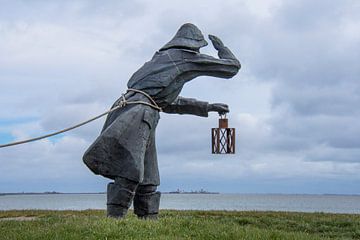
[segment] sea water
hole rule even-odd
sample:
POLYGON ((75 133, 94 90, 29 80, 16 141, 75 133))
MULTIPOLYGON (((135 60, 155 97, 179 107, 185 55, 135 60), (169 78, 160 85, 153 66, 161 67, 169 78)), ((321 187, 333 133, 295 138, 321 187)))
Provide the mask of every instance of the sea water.
MULTIPOLYGON (((360 213, 360 195, 300 195, 277 194, 162 194, 160 208, 165 209, 190 210, 233 210, 242 211, 246 210, 273 211, 319 212, 340 213, 360 213)), ((41 209, 62 210, 69 209, 73 210, 96 209, 106 209, 106 194, 42 194, 36 195, 24 194, 22 195, 0 195, 0 210, 21 209, 41 209)))

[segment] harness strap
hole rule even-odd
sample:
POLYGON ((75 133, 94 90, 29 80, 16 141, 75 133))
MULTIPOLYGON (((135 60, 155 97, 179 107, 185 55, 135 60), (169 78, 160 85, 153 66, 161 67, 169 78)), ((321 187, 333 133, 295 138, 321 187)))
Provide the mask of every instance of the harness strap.
POLYGON ((122 99, 119 104, 141 104, 149 106, 161 112, 162 110, 153 99, 150 95, 143 91, 136 89, 129 88, 127 91, 128 92, 133 92, 140 93, 147 97, 151 102, 151 104, 143 101, 127 101, 124 96, 124 94, 122 95, 122 99))

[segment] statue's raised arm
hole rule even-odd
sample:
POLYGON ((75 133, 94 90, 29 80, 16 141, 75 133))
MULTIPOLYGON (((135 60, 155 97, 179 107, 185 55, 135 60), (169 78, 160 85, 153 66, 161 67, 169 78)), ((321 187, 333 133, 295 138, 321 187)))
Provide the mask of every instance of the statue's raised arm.
POLYGON ((235 56, 230 50, 229 48, 225 46, 219 38, 213 35, 209 35, 209 38, 212 42, 214 47, 218 52, 219 59, 208 55, 195 52, 192 55, 188 54, 184 61, 193 64, 193 71, 195 71, 200 75, 212 76, 216 77, 225 78, 230 78, 236 75, 241 67, 239 60, 235 56))

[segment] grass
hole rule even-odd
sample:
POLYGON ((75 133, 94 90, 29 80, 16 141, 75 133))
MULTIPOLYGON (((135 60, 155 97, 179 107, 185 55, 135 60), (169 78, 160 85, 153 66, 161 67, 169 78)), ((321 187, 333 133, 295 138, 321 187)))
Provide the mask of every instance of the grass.
POLYGON ((73 240, 80 239, 207 239, 327 239, 360 239, 360 215, 356 214, 297 213, 279 212, 263 212, 251 211, 247 212, 225 211, 186 211, 162 210, 158 221, 150 221, 138 220, 131 211, 124 220, 117 220, 106 218, 104 210, 67 211, 17 210, 15 211, 0 211, 0 239, 69 239, 73 240), (32 217, 25 221, 14 220, 17 217, 32 217))

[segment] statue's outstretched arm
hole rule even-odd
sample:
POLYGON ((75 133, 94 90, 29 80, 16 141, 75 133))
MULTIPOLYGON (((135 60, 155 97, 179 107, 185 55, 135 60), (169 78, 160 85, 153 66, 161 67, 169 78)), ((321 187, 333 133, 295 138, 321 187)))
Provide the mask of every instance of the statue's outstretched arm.
POLYGON ((187 98, 179 96, 178 96, 173 103, 164 108, 163 107, 163 112, 168 113, 185 114, 198 115, 196 116, 208 117, 208 112, 212 111, 214 112, 218 112, 219 114, 223 114, 229 112, 229 107, 225 104, 219 103, 209 104, 208 102, 202 101, 197 100, 193 98, 187 98))
POLYGON ((208 102, 202 101, 197 100, 193 98, 187 98, 179 96, 171 103, 171 104, 164 108, 163 107, 163 112, 168 113, 185 114, 189 114, 206 117, 208 116, 208 102))

